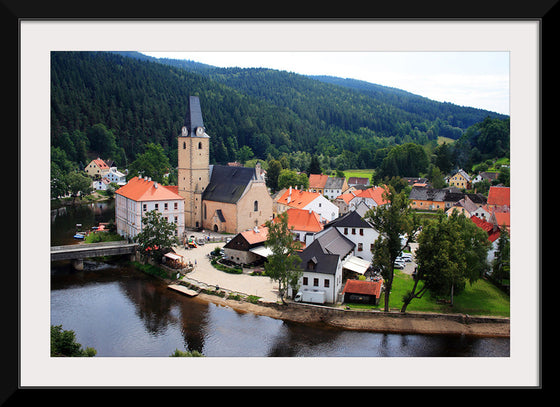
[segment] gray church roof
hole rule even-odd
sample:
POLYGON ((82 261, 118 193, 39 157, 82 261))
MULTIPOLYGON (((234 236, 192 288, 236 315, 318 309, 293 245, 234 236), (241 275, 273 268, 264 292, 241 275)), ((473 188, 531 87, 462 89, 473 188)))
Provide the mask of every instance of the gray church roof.
POLYGON ((201 109, 199 97, 197 96, 190 96, 187 110, 183 125, 187 128, 187 136, 192 137, 202 136, 196 134, 196 129, 199 127, 204 128, 204 126, 201 109))
POLYGON ((251 181, 257 179, 254 168, 236 167, 213 165, 211 168, 211 174, 210 181, 203 194, 202 199, 212 201, 227 203, 236 203, 240 198, 251 181))

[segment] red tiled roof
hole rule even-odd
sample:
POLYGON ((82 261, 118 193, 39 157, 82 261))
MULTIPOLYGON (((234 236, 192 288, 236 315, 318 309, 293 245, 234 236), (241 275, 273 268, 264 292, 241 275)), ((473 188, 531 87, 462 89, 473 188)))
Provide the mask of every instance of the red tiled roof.
POLYGON ((499 237, 500 233, 499 228, 495 228, 493 224, 479 218, 475 216, 471 216, 469 219, 488 234, 488 240, 492 242, 493 242, 499 237))
POLYGON ((318 174, 310 174, 309 177, 309 188, 319 188, 323 189, 328 179, 328 175, 318 174))
POLYGON ((288 205, 288 206, 296 208, 303 208, 314 200, 322 195, 319 193, 310 192, 297 189, 293 188, 288 190, 276 201, 280 204, 288 205), (288 198, 290 199, 288 203, 288 198))
POLYGON ((489 190, 487 202, 488 205, 499 205, 497 206, 505 205, 510 206, 510 187, 503 187, 491 186, 489 190))
MULTIPOLYGON (((288 215, 288 228, 292 228, 297 231, 320 232, 323 228, 323 227, 320 221, 319 215, 315 212, 303 209, 291 208, 286 211, 288 215)), ((278 222, 280 218, 275 218, 274 221, 278 222)))
POLYGON ((100 170, 101 169, 109 169, 109 167, 103 160, 98 157, 98 158, 93 160, 100 170))
POLYGON ((257 232, 253 229, 247 231, 241 232, 241 234, 246 240, 250 245, 266 241, 268 236, 268 229, 267 227, 259 226, 261 227, 257 227, 257 232))
POLYGON ((382 280, 378 281, 349 280, 347 280, 343 292, 343 294, 348 292, 351 293, 366 295, 374 295, 379 299, 382 284, 382 280))
POLYGON ((147 201, 170 200, 184 200, 181 196, 174 192, 173 188, 165 187, 153 181, 144 180, 144 178, 134 177, 125 185, 115 191, 115 193, 135 201, 147 201))
POLYGON ((371 188, 358 192, 360 193, 356 193, 356 196, 366 198, 370 198, 374 200, 378 205, 382 205, 387 203, 387 202, 383 197, 384 192, 385 194, 385 190, 384 188, 379 186, 376 186, 371 188))

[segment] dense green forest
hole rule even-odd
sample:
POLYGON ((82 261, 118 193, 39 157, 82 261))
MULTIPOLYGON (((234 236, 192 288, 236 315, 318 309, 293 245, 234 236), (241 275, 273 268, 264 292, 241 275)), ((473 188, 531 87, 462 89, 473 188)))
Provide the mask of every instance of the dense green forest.
MULTIPOLYGON (((350 168, 381 168, 383 161, 395 160, 400 153, 389 154, 393 147, 414 144, 423 147, 428 159, 404 172, 427 170, 426 166, 437 158, 437 138, 442 135, 457 141, 443 153, 450 155, 450 166, 466 166, 490 158, 509 156, 509 117, 482 110, 437 102, 399 90, 354 80, 328 77, 311 77, 269 69, 218 68, 189 61, 161 60, 133 53, 77 52, 51 52, 51 145, 58 157, 63 156, 76 167, 84 166, 95 156, 114 160, 119 167, 127 167, 142 154, 151 143, 161 146, 172 167, 177 165, 176 142, 186 112, 188 95, 200 96, 206 130, 211 137, 211 162, 217 163, 254 158, 267 159, 289 157, 289 166, 304 170, 312 155, 320 156, 323 168, 344 170, 350 168)), ((417 157, 419 152, 409 147, 401 149, 417 157)), ((384 171, 391 174, 392 163, 386 163, 384 171)))

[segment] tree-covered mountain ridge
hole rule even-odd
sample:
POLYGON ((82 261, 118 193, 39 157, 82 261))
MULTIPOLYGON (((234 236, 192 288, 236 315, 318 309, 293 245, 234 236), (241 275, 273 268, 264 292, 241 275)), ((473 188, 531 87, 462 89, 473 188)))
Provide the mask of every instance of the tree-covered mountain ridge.
POLYGON ((211 162, 222 163, 236 160, 243 146, 248 146, 256 157, 264 159, 298 151, 334 158, 344 154, 357 157, 366 150, 370 155, 377 149, 410 142, 426 144, 442 136, 458 139, 471 126, 487 117, 503 119, 507 116, 479 109, 438 102, 400 90, 355 80, 330 77, 310 77, 289 72, 258 68, 219 68, 191 61, 157 59, 137 53, 73 52, 51 52, 51 145, 63 150, 71 161, 84 164, 93 153, 116 161, 122 168, 142 153, 149 142, 162 146, 172 165, 176 163, 176 138, 182 126, 189 96, 196 95, 200 97, 206 129, 211 138, 211 162))

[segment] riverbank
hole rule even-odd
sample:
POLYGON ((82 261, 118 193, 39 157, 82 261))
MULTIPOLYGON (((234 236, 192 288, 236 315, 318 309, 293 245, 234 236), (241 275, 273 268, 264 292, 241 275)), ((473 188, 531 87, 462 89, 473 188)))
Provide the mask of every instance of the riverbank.
POLYGON ((216 295, 200 293, 197 298, 220 305, 226 306, 241 312, 246 312, 284 320, 306 323, 322 323, 345 329, 378 332, 409 334, 433 334, 464 335, 478 337, 509 337, 510 333, 509 318, 491 317, 476 317, 459 314, 447 314, 408 312, 407 313, 364 310, 347 310, 342 308, 318 306, 309 304, 291 303, 284 305, 279 303, 278 286, 267 276, 258 277, 254 276, 224 273, 211 266, 206 256, 214 248, 224 244, 208 244, 191 251, 176 247, 177 252, 196 264, 194 271, 187 274, 185 280, 210 286, 218 286, 222 289, 260 297, 261 301, 256 304, 250 302, 223 298, 216 295))
POLYGON ((405 313, 395 312, 387 313, 379 311, 360 311, 293 303, 282 304, 276 303, 260 303, 256 304, 237 300, 226 299, 213 295, 201 293, 196 298, 219 305, 229 307, 239 312, 251 313, 268 317, 302 323, 323 323, 335 327, 352 330, 387 333, 440 335, 462 335, 474 337, 494 337, 509 338, 510 334, 509 318, 474 317, 458 314, 452 314, 405 313))

